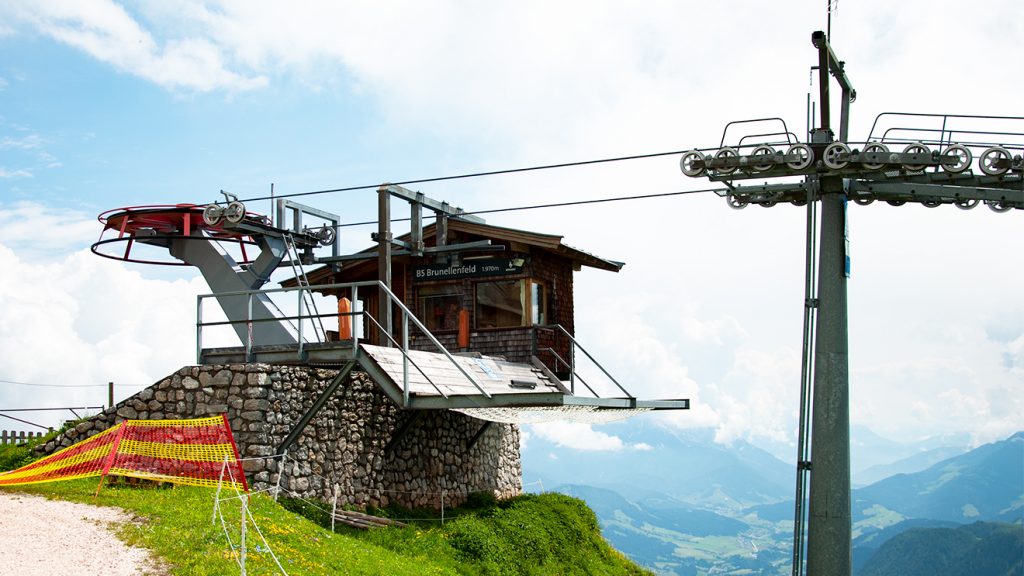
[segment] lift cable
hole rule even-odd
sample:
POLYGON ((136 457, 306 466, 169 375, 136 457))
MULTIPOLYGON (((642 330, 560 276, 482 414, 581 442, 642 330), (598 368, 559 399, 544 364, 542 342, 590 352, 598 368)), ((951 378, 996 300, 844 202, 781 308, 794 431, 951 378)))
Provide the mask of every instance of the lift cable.
MULTIPOLYGON (((418 179, 386 183, 393 185, 410 185, 508 174, 591 165, 677 155, 682 154, 688 150, 671 151, 598 159, 506 169, 418 179)), ((338 188, 303 192, 271 195, 244 199, 240 199, 241 202, 249 202, 309 196, 379 188, 381 184, 376 184, 344 187, 338 188)))
MULTIPOLYGON (((106 387, 110 384, 66 384, 38 383, 24 382, 0 379, 0 384, 4 384, 24 386, 35 387, 62 388, 79 388, 106 387)), ((119 384, 115 383, 114 386, 119 387, 131 387, 148 386, 141 384, 119 384)))
MULTIPOLYGON (((499 208, 461 212, 453 217, 472 215, 490 214, 507 212, 575 206, 624 201, 642 200, 722 191, 725 188, 707 188, 694 190, 668 192, 592 199, 554 203, 499 208)), ((340 228, 378 224, 377 219, 359 222, 345 223, 327 227, 340 228)), ((409 221, 411 218, 394 218, 389 222, 398 222, 409 221)), ((423 216, 428 219, 431 216, 423 216)))

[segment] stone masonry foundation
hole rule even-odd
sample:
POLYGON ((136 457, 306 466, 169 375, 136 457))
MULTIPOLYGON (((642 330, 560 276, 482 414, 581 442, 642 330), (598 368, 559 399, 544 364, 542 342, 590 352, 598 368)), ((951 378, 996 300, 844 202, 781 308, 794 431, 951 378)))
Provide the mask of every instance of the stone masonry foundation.
POLYGON ((336 485, 339 491, 338 504, 362 507, 394 504, 415 508, 456 505, 471 493, 485 491, 504 499, 521 493, 521 469, 518 426, 493 423, 471 448, 467 445, 485 422, 451 411, 426 411, 419 415, 388 451, 389 442, 416 412, 401 410, 362 372, 353 371, 306 427, 283 459, 276 455, 277 448, 338 372, 334 369, 257 364, 184 367, 161 381, 84 422, 38 449, 48 453, 69 446, 126 419, 183 419, 227 413, 251 488, 257 491, 274 487, 280 475, 281 488, 304 497, 331 501, 336 485))

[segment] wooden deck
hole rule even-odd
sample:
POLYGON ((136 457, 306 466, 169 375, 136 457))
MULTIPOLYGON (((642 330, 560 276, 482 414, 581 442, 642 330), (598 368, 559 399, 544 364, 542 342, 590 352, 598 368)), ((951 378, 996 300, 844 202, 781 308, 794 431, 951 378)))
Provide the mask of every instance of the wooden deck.
POLYGON ((397 404, 407 409, 438 410, 442 409, 560 407, 592 407, 604 410, 641 409, 664 410, 689 409, 689 400, 639 400, 633 397, 601 398, 573 395, 556 376, 541 366, 506 361, 495 357, 453 355, 450 360, 444 353, 401 349, 354 343, 350 340, 298 346, 257 346, 246 352, 245 347, 202 349, 199 356, 201 364, 240 364, 250 362, 273 364, 292 364, 342 367, 353 361, 364 372, 397 404))

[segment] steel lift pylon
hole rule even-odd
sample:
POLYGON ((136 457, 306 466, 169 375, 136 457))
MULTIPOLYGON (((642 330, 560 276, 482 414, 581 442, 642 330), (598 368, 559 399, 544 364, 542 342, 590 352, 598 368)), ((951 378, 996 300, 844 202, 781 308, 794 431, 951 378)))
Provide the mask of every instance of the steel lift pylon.
POLYGON ((849 141, 849 110, 857 94, 823 31, 812 34, 812 42, 818 53, 820 126, 809 131, 808 142, 800 142, 778 117, 728 123, 718 149, 695 149, 682 155, 679 166, 684 174, 726 184, 720 193, 734 209, 756 204, 766 207, 787 203, 807 207, 807 225, 803 344, 792 575, 845 576, 851 575, 851 515, 847 280, 850 270, 847 235, 847 199, 864 206, 878 200, 897 206, 916 202, 928 207, 951 205, 967 210, 984 203, 995 212, 1024 209, 1024 161, 1024 117, 883 113, 876 119, 867 141, 856 143, 849 141), (730 127, 773 123, 774 131, 741 137, 736 145, 725 146, 730 127), (829 85, 834 77, 842 92, 838 141, 831 128, 829 85), (744 185, 738 181, 797 176, 800 181, 744 185), (971 123, 1015 125, 1016 130, 977 129, 971 123), (978 173, 972 170, 975 153, 978 158, 978 173), (769 137, 771 141, 747 142, 752 139, 769 137))

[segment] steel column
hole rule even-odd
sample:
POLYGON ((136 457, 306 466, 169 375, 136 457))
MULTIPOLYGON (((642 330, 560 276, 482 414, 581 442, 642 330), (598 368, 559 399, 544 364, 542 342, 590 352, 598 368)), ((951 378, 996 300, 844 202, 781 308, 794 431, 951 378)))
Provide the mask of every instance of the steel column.
MULTIPOLYGON (((821 178, 821 211, 818 268, 818 286, 812 403, 810 494, 808 508, 807 569, 808 575, 850 576, 852 572, 850 482, 848 335, 846 268, 846 218, 842 179, 838 177, 821 178)), ((812 42, 819 52, 821 114, 822 130, 830 130, 829 105, 830 66, 843 89, 840 128, 841 141, 846 139, 849 119, 849 103, 855 94, 823 32, 814 32, 812 42)))
POLYGON ((827 190, 822 194, 819 255, 817 331, 816 335, 812 419, 811 468, 807 552, 807 574, 812 575, 849 576, 851 572, 851 534, 848 349, 847 323, 847 289, 845 271, 845 208, 841 191, 827 190))
POLYGON ((378 261, 379 279, 382 284, 378 292, 378 312, 377 316, 380 327, 380 346, 391 347, 392 322, 391 317, 391 305, 389 294, 392 279, 391 256, 390 203, 390 192, 387 186, 381 186, 378 191, 378 261))

